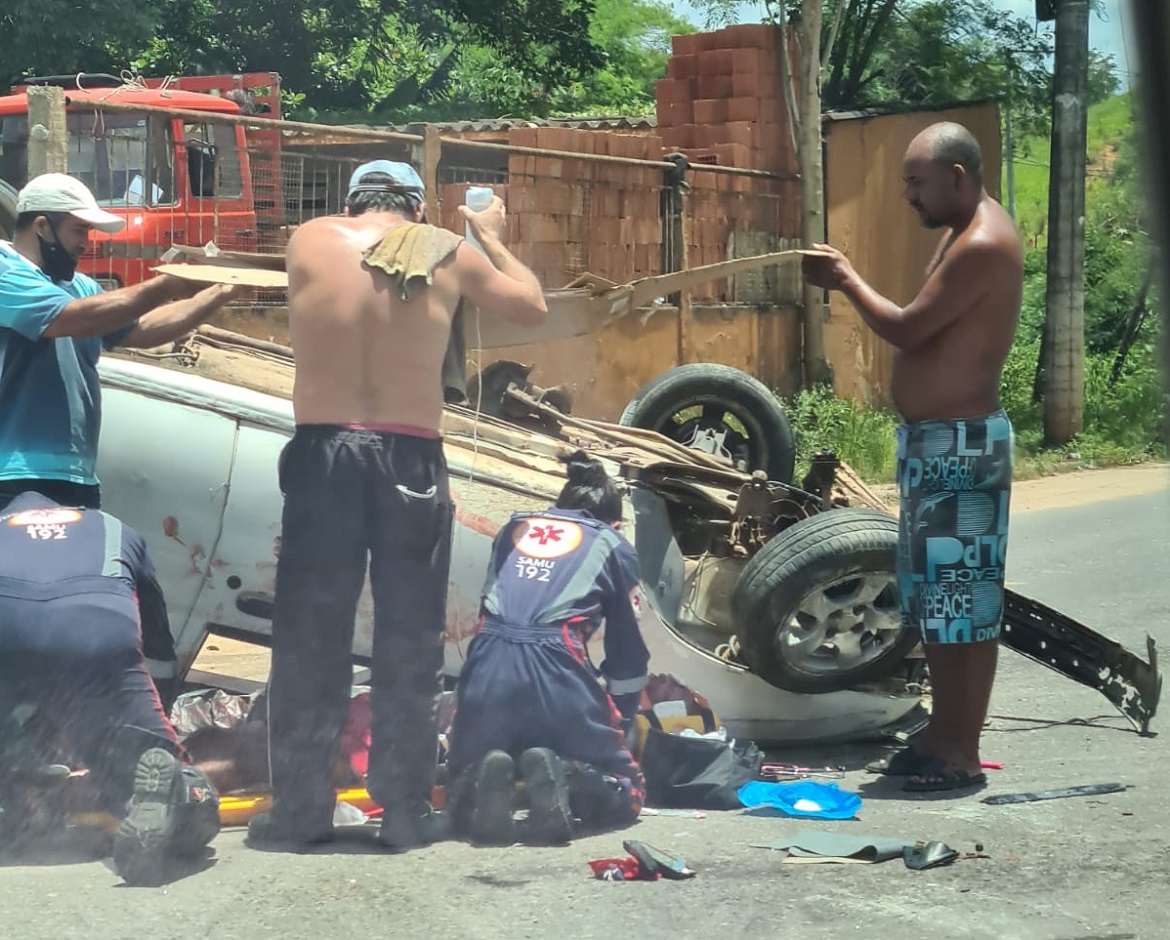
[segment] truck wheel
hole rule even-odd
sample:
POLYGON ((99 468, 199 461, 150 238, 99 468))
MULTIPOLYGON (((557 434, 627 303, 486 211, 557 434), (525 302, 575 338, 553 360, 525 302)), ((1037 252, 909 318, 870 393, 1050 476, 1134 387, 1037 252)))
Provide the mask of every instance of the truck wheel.
POLYGON ((920 640, 919 631, 902 626, 895 567, 898 521, 891 516, 869 510, 837 508, 797 522, 772 539, 748 562, 734 588, 732 600, 733 620, 744 659, 767 683, 797 693, 825 693, 844 690, 891 673, 920 640))
POLYGON ((791 483, 795 461, 795 445, 789 422, 779 402, 769 389, 750 375, 732 367, 710 363, 697 363, 676 367, 660 375, 643 386, 629 403, 619 419, 620 425, 653 430, 684 445, 727 460, 734 465, 743 465, 749 473, 762 469, 771 481, 791 483))
POLYGON ((0 180, 0 237, 10 240, 14 236, 17 213, 17 190, 7 183, 0 180))

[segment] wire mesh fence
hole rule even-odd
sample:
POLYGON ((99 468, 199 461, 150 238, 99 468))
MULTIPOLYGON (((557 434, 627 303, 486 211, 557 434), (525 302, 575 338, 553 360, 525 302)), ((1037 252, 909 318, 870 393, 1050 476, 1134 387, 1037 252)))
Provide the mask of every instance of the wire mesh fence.
MULTIPOLYGON (((588 275, 617 283, 787 247, 799 232, 799 185, 793 177, 731 167, 734 148, 692 154, 684 173, 652 126, 638 132, 528 126, 508 128, 489 140, 285 122, 218 113, 100 104, 77 106, 67 114, 69 172, 88 184, 102 206, 127 218, 126 229, 112 237, 98 234, 80 268, 111 287, 143 281, 172 244, 279 255, 296 227, 315 217, 343 213, 350 174, 364 161, 380 157, 413 163, 428 183, 428 218, 437 224, 461 232, 464 223, 457 210, 470 186, 491 186, 508 206, 508 246, 551 289, 588 275)), ((732 280, 711 282, 692 291, 694 300, 761 304, 785 302, 790 289, 778 282, 775 268, 732 280)), ((28 117, 0 116, 0 178, 16 188, 27 176, 28 117)), ((282 291, 256 291, 240 302, 247 305, 283 305, 282 291)))

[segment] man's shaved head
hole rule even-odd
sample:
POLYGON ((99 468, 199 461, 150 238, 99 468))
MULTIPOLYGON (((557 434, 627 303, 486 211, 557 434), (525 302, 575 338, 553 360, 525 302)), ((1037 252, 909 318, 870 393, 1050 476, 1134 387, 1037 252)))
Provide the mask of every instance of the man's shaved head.
POLYGON ((982 193, 983 162, 980 145, 972 133, 963 125, 952 122, 938 122, 927 127, 914 138, 907 149, 904 160, 904 180, 906 184, 906 198, 919 214, 926 226, 932 228, 950 224, 954 218, 973 211, 982 193))
POLYGON ((941 122, 930 126, 919 135, 932 160, 947 166, 960 165, 974 180, 982 182, 982 157, 980 145, 973 134, 961 124, 950 122, 941 122))

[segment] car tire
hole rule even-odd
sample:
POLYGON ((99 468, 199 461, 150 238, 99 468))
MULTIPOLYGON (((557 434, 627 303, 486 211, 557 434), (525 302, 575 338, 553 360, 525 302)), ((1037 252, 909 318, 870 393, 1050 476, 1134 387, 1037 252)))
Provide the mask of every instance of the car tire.
POLYGON ((10 240, 14 236, 17 214, 17 201, 18 191, 5 181, 0 181, 0 237, 10 240))
POLYGON ((821 694, 849 689, 892 673, 919 641, 919 632, 902 625, 895 569, 898 521, 889 515, 871 510, 836 508, 795 523, 768 542, 744 567, 732 595, 733 620, 744 661, 768 683, 791 692, 821 694))
POLYGON ((763 470, 771 481, 791 483, 795 462, 795 445, 791 428, 781 404, 765 385, 743 371, 722 364, 696 363, 676 367, 658 376, 642 387, 628 404, 619 419, 620 425, 653 430, 685 445, 746 463, 748 472, 763 470), (723 435, 718 444, 698 445, 693 442, 699 430, 712 430, 723 435), (747 431, 746 437, 725 422, 729 413, 747 431), (682 413, 697 406, 702 410, 698 416, 678 420, 682 413))

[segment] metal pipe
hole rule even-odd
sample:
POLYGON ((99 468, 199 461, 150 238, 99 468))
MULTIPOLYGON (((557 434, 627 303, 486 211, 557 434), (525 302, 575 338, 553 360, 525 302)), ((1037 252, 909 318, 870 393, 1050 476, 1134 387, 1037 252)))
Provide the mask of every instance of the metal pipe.
MULTIPOLYGON (((322 125, 286 120, 258 119, 253 116, 107 101, 77 101, 67 98, 67 107, 75 111, 157 112, 204 123, 224 123, 262 129, 265 124, 275 125, 280 129, 316 133, 326 130, 338 137, 350 137, 355 140, 390 141, 421 145, 426 137, 420 135, 345 126, 322 125)), ((660 171, 673 168, 674 164, 668 160, 656 161, 599 154, 561 151, 447 137, 439 137, 440 145, 476 150, 502 152, 517 155, 579 160, 614 165, 641 167, 660 171)), ((799 174, 778 174, 760 170, 692 163, 690 171, 791 182, 800 180, 799 174)))

